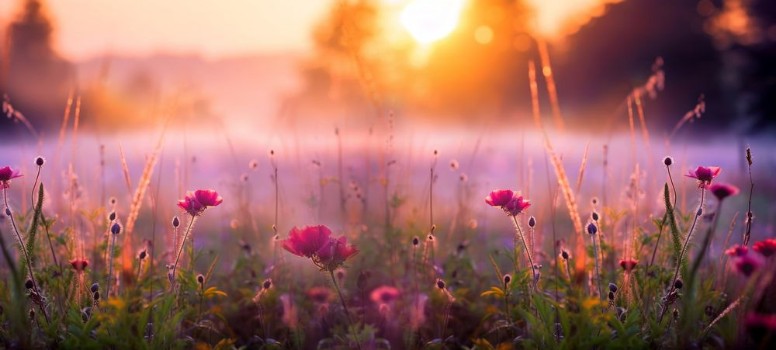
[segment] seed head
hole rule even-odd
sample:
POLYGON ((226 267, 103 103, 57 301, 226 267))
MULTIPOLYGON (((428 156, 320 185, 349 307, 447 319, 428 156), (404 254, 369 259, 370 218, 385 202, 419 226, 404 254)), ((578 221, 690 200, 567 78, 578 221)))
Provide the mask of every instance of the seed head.
POLYGON ((419 239, 416 235, 414 238, 413 236, 412 242, 413 246, 417 247, 419 244, 419 239))
POLYGON ((536 220, 534 216, 530 216, 528 221, 528 225, 530 228, 534 228, 536 224, 536 220))
POLYGON ((114 223, 111 228, 111 232, 113 235, 117 235, 121 233, 122 228, 121 224, 117 223, 114 223))
POLYGON ((116 216, 117 216, 115 211, 111 211, 108 217, 109 221, 111 221, 111 222, 116 220, 116 216))
POLYGON ((666 156, 663 160, 664 165, 669 166, 671 166, 673 164, 673 160, 670 156, 666 156))
POLYGON ((43 166, 45 162, 45 159, 43 157, 39 156, 35 159, 35 164, 39 167, 43 166))
POLYGON ((147 253, 145 249, 143 249, 138 255, 139 260, 143 260, 147 257, 147 253))
POLYGON ((591 215, 591 217, 593 221, 598 222, 599 218, 600 218, 598 212, 594 211, 593 211, 591 215))
POLYGON ((272 286, 272 281, 271 279, 267 279, 263 282, 262 286, 264 290, 267 290, 271 288, 272 286))
POLYGON ((172 219, 172 224, 174 228, 176 228, 180 226, 180 221, 178 217, 179 216, 174 216, 173 221, 172 219))

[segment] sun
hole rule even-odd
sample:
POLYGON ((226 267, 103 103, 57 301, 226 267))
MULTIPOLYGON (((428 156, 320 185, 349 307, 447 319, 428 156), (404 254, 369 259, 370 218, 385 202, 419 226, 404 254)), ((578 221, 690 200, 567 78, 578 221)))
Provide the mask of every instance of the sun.
POLYGON ((400 15, 400 22, 416 41, 422 44, 428 44, 441 39, 450 34, 456 27, 463 4, 465 0, 414 0, 405 6, 400 15))

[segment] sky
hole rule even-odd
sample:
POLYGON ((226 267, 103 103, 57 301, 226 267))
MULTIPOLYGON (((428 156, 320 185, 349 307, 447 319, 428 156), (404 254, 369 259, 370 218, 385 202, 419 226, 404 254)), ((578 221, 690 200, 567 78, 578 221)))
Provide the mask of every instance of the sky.
MULTIPOLYGON (((323 17, 333 0, 109 0, 43 0, 55 26, 55 45, 60 53, 67 58, 77 60, 87 59, 108 52, 112 54, 142 56, 158 53, 196 53, 211 58, 261 53, 298 52, 311 48, 310 34, 314 24, 323 17)), ((0 20, 4 23, 15 17, 23 0, 0 0, 0 20)))

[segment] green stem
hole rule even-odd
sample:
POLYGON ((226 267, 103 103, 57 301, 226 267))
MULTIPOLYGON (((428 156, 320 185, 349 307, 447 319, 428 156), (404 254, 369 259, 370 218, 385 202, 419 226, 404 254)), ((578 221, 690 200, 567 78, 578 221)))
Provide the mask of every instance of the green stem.
POLYGON ((187 228, 184 234, 184 238, 181 242, 172 270, 173 282, 170 289, 174 288, 177 280, 176 271, 178 263, 180 258, 188 236, 192 228, 194 223, 196 220, 196 216, 191 216, 191 219, 187 228))
MULTIPOLYGON (((354 327, 354 325, 348 308, 343 296, 340 288, 337 282, 332 269, 329 269, 329 273, 338 295, 345 312, 348 322, 349 327, 354 327)), ((353 329, 354 333, 353 336, 359 350, 361 347, 360 343, 358 340, 358 336, 355 332, 355 329, 353 329)))
POLYGON ((536 278, 535 267, 530 251, 528 250, 528 246, 525 239, 521 228, 517 220, 516 216, 512 216, 514 225, 516 229, 516 233, 522 242, 525 250, 526 255, 529 261, 530 267, 532 273, 531 275, 531 279, 534 289, 534 290, 538 290, 536 278))

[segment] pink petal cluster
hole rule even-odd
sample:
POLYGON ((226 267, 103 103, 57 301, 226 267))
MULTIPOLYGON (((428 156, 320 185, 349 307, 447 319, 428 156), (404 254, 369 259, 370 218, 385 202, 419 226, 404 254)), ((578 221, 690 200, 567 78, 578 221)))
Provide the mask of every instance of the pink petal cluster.
POLYGON ((737 257, 746 255, 748 253, 748 249, 746 246, 740 245, 737 244, 732 246, 726 250, 725 249, 725 254, 732 257, 737 257))
POLYGON ((358 253, 357 249, 348 243, 346 237, 332 238, 332 233, 330 229, 324 225, 318 225, 314 226, 306 226, 302 228, 294 227, 289 233, 289 238, 282 240, 282 247, 294 255, 311 258, 314 263, 322 269, 328 271, 332 271, 341 265, 348 259, 358 253))
POLYGON ((17 178, 22 176, 17 170, 13 170, 9 165, 4 167, 0 168, 0 187, 5 188, 9 188, 11 179, 17 178))
POLYGON ((196 216, 201 215, 208 206, 218 206, 223 202, 223 198, 214 190, 197 190, 193 192, 189 191, 183 199, 178 201, 177 205, 182 209, 192 216, 196 216))
POLYGON ((623 270, 627 273, 629 273, 637 266, 638 262, 637 260, 633 259, 623 259, 619 261, 619 264, 623 270))
POLYGON ((713 179, 718 176, 721 171, 721 167, 708 167, 698 166, 695 171, 689 171, 686 176, 697 179, 699 184, 699 188, 705 188, 710 185, 713 179))
POLYGON ((74 259, 70 261, 72 268, 78 272, 83 272, 89 264, 88 260, 84 258, 80 258, 82 259, 74 259))
POLYGON ((495 207, 499 207, 511 216, 515 216, 521 213, 531 205, 529 201, 524 199, 522 196, 517 195, 511 190, 494 190, 485 198, 485 202, 490 205, 495 207))
POLYGON ((757 242, 753 244, 753 249, 765 257, 770 257, 776 253, 776 239, 770 238, 765 240, 757 242))
POLYGON ((397 299, 400 294, 398 289, 394 287, 385 285, 376 288, 372 291, 370 295, 370 299, 374 302, 378 304, 384 304, 389 303, 397 299))
POLYGON ((776 331, 776 314, 763 314, 752 311, 746 314, 744 322, 747 329, 751 330, 762 331, 765 333, 770 332, 776 331))
POLYGON ((730 196, 735 196, 740 192, 739 188, 733 185, 722 183, 713 183, 709 188, 710 192, 720 201, 730 196))
POLYGON ((763 264, 762 260, 757 255, 751 254, 747 254, 736 257, 733 262, 736 270, 740 273, 747 277, 749 277, 760 268, 763 264))

